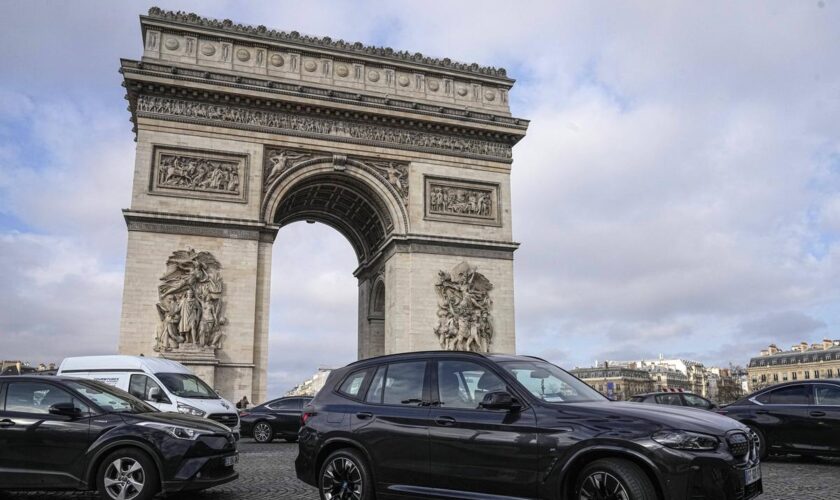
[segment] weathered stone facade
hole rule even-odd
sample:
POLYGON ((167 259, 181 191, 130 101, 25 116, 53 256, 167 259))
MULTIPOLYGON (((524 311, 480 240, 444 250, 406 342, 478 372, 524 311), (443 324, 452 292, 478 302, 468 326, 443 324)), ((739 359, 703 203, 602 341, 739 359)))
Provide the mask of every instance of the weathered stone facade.
POLYGON ((359 304, 358 357, 414 350, 453 348, 513 352, 515 348, 513 294, 513 253, 518 245, 512 241, 510 186, 512 148, 524 135, 529 122, 510 116, 508 94, 514 82, 501 70, 327 39, 308 37, 154 9, 140 19, 144 38, 143 59, 121 61, 137 145, 131 208, 124 211, 129 233, 120 341, 121 353, 167 356, 190 365, 229 399, 265 400, 271 253, 278 228, 300 220, 320 221, 347 236, 358 256, 359 304), (211 274, 195 265, 180 270, 173 267, 172 255, 193 251, 211 256, 217 267, 211 274), (161 278, 169 275, 170 287, 162 291, 161 278), (441 282, 441 271, 449 273, 449 282, 441 282))

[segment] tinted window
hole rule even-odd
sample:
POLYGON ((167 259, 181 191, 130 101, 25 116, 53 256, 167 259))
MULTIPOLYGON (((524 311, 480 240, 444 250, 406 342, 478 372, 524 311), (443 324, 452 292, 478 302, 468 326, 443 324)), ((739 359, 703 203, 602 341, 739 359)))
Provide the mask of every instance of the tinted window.
POLYGON ((268 405, 270 409, 275 410, 295 410, 301 408, 301 399, 289 399, 277 401, 268 405))
POLYGON ((148 404, 124 391, 101 382, 93 381, 68 381, 66 384, 93 402, 103 410, 107 412, 143 413, 152 412, 158 412, 155 408, 148 404))
POLYGON ((682 406, 683 403, 681 399, 680 394, 675 393, 671 394, 662 394, 656 396, 656 401, 658 404, 667 405, 682 406))
POLYGON ((840 406, 840 386, 830 385, 818 385, 816 388, 816 404, 821 405, 836 405, 840 406))
MULTIPOLYGON (((50 406, 59 403, 73 403, 73 397, 67 392, 49 384, 33 382, 13 382, 7 386, 5 407, 6 411, 13 412, 48 414, 50 406)), ((80 402, 75 405, 81 407, 80 402)))
POLYGON ((809 387, 804 385, 795 385, 774 390, 761 395, 757 400, 762 403, 767 404, 809 404, 809 387))
POLYGON ((643 402, 645 398, 640 396, 633 396, 630 400, 630 402, 643 402))
POLYGON ((578 379, 552 364, 544 361, 514 361, 499 363, 502 367, 516 378, 531 394, 545 402, 552 403, 596 401, 608 401, 605 397, 578 379))
POLYGON ((389 364, 387 369, 383 393, 383 403, 387 404, 418 405, 423 402, 423 392, 426 362, 405 362, 389 364))
POLYGON ((685 401, 687 406, 697 408, 705 409, 709 409, 711 406, 710 402, 703 398, 692 394, 683 394, 685 401))
POLYGON ((198 399, 220 399, 217 393, 198 377, 192 374, 176 373, 157 373, 156 376, 166 387, 170 393, 180 397, 198 399))
POLYGON ((353 373, 348 376, 339 388, 339 392, 346 395, 354 398, 358 397, 363 385, 364 380, 368 373, 369 369, 360 370, 353 373))
POLYGON ((366 402, 373 403, 381 403, 382 401, 384 377, 388 365, 382 365, 377 369, 367 394, 366 402))
POLYGON ((445 408, 460 408, 477 409, 486 394, 496 391, 507 391, 506 384, 496 375, 486 368, 473 362, 457 361, 439 361, 438 366, 438 384, 440 405, 445 408))
POLYGON ((133 374, 130 379, 129 390, 128 392, 132 395, 144 401, 152 401, 150 394, 152 388, 158 388, 159 394, 162 398, 168 400, 165 396, 165 393, 155 381, 146 375, 138 374, 133 374))

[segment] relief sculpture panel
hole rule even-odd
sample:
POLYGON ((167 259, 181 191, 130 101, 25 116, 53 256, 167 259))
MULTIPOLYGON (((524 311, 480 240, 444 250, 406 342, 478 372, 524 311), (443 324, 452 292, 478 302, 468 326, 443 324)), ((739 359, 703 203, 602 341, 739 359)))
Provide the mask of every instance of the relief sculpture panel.
POLYGON ((156 147, 153 158, 151 193, 174 196, 246 202, 247 164, 247 157, 238 155, 196 150, 156 147))
POLYGON ((473 266, 462 261, 449 272, 443 270, 439 271, 435 286, 438 296, 438 323, 434 330, 443 350, 457 351, 490 352, 494 333, 491 313, 492 301, 489 294, 493 287, 491 282, 473 266))
POLYGON ((459 222, 465 222, 492 225, 500 225, 499 212, 499 193, 497 184, 469 182, 430 177, 426 177, 425 188, 425 219, 459 222))

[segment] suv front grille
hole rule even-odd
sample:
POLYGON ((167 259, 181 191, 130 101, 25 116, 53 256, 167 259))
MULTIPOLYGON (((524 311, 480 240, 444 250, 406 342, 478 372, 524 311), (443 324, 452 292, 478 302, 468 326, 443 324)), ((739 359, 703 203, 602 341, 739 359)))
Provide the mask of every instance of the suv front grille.
POLYGON ((207 418, 211 419, 224 425, 232 429, 236 427, 239 423, 239 418, 237 414, 233 413, 220 413, 218 414, 210 414, 207 418))
POLYGON ((727 440, 732 455, 736 457, 742 457, 750 452, 751 444, 750 438, 745 433, 738 432, 729 436, 727 440))

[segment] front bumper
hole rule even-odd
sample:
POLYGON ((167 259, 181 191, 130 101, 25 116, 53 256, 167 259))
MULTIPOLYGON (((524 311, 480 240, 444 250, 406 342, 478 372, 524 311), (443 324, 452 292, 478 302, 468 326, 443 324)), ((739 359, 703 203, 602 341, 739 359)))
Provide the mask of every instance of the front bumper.
POLYGON ((211 457, 200 457, 185 459, 174 478, 163 482, 163 490, 167 493, 182 491, 200 490, 220 485, 236 480, 239 476, 235 469, 235 463, 238 463, 238 453, 234 452, 223 455, 211 457), (229 463, 233 457, 233 463, 229 463))
POLYGON ((758 460, 734 457, 725 450, 715 452, 697 453, 661 448, 657 454, 661 473, 661 485, 667 500, 748 500, 756 497, 763 492, 762 479, 746 484, 746 471, 751 468, 760 466, 758 460))

